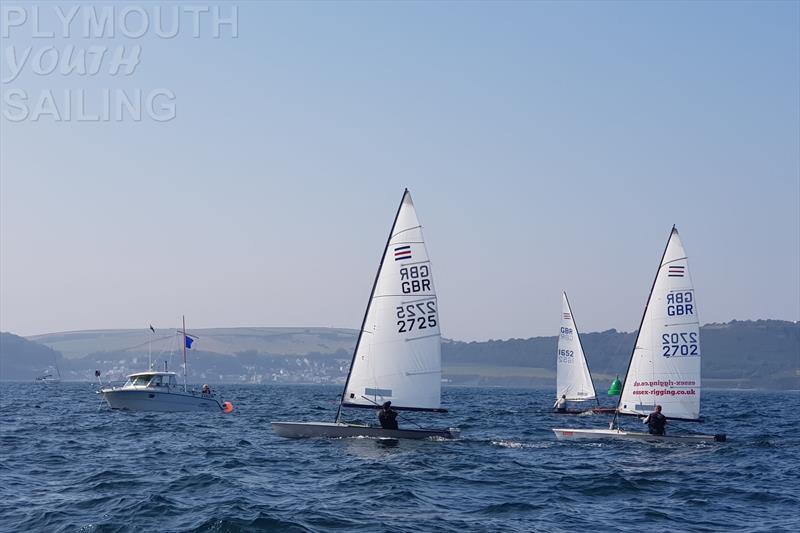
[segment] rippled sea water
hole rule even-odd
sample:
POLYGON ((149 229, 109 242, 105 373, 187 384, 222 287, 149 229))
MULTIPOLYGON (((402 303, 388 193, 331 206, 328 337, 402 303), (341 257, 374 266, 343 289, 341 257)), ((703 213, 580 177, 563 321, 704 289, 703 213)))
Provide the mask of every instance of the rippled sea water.
MULTIPOLYGON (((332 420, 340 388, 320 386, 225 386, 218 389, 237 406, 233 414, 165 414, 110 411, 94 393, 96 385, 85 383, 50 385, 0 383, 0 531, 18 531, 430 531, 642 531, 800 531, 800 394, 788 392, 703 391, 704 425, 683 424, 679 427, 709 433, 726 432, 730 440, 722 444, 687 445, 632 442, 556 442, 551 427, 606 427, 608 416, 561 416, 550 414, 551 390, 445 388, 444 403, 452 411, 447 415, 412 415, 413 420, 430 426, 462 428, 462 439, 450 442, 343 439, 286 440, 273 435, 270 420, 332 420)), ((356 411, 350 418, 372 419, 373 411, 356 411)), ((626 418, 625 427, 638 428, 641 422, 626 418)))

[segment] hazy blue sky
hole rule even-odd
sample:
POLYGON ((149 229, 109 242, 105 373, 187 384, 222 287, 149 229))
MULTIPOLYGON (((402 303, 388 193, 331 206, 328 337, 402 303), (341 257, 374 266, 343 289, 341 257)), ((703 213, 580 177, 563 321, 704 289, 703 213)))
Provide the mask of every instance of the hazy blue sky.
MULTIPOLYGON (((198 40, 185 27, 175 39, 144 38, 31 38, 31 24, 12 29, 3 41, 2 79, 9 78, 8 49, 141 45, 140 62, 131 75, 40 75, 28 68, 1 90, 24 90, 32 102, 43 92, 83 89, 91 107, 101 102, 101 90, 168 89, 176 94, 176 119, 162 123, 150 119, 96 122, 0 119, 0 329, 25 334, 81 329, 174 326, 185 313, 190 327, 331 325, 358 328, 389 227, 404 186, 410 189, 422 221, 434 269, 444 336, 467 340, 556 334, 560 316, 560 290, 566 289, 582 331, 636 328, 670 227, 676 223, 690 257, 702 323, 754 318, 800 319, 800 3, 784 2, 460 3, 238 3, 238 38, 224 26, 218 40, 205 25, 198 40)), ((58 30, 51 3, 40 8, 42 26, 58 30)))

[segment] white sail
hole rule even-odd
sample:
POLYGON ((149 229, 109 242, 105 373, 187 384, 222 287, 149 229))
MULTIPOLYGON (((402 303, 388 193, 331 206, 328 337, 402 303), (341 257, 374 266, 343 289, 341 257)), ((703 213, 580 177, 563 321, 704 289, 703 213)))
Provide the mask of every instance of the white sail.
POLYGON ((434 410, 440 408, 441 376, 441 354, 439 320, 430 262, 417 216, 410 194, 406 190, 397 214, 369 303, 342 401, 345 406, 374 406, 390 400, 393 407, 434 410))
POLYGON ((572 312, 565 291, 562 295, 562 317, 557 352, 557 385, 556 398, 560 398, 565 394, 568 401, 596 400, 596 394, 572 312))
POLYGON ((673 227, 645 310, 624 384, 618 408, 621 413, 644 414, 651 412, 656 404, 662 405, 662 413, 669 418, 698 419, 700 413, 701 367, 699 328, 696 300, 688 265, 687 257, 677 231, 673 227))

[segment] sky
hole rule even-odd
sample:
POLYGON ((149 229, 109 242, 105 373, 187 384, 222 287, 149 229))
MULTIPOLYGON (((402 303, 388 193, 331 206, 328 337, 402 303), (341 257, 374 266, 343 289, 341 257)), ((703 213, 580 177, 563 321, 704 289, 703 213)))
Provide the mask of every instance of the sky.
POLYGON ((190 328, 246 326, 327 326, 358 328, 396 207, 406 186, 414 198, 432 262, 443 336, 464 341, 554 335, 560 323, 560 291, 566 290, 581 331, 636 329, 669 231, 676 223, 688 254, 702 323, 763 318, 800 320, 800 2, 780 2, 549 2, 257 3, 191 4, 146 2, 114 4, 114 36, 85 22, 110 4, 42 4, 3 2, 0 138, 0 329, 23 335, 86 329, 172 327, 185 315, 190 328), (144 96, 140 121, 131 112, 96 121, 106 96, 114 109, 140 93, 144 96), (167 29, 177 8, 181 24, 175 37, 156 35, 157 8, 167 29), (77 9, 67 37, 54 8, 77 9), (96 72, 75 57, 97 58, 97 49, 106 49, 96 72), (212 12, 228 18, 237 5, 236 24, 214 25, 212 12), (208 12, 184 11, 208 5, 208 12))

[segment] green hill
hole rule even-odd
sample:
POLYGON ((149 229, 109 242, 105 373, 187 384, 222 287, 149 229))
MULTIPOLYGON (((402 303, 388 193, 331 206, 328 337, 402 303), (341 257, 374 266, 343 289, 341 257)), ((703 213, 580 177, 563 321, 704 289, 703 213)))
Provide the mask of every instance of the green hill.
POLYGON ((60 368, 64 365, 61 353, 47 346, 7 332, 0 332, 0 379, 7 380, 33 380, 46 371, 55 372, 55 364, 60 368))
MULTIPOLYGON (((759 320, 755 321, 733 321, 722 324, 707 324, 701 328, 703 382, 706 387, 771 388, 800 389, 800 324, 786 321, 759 320)), ((557 336, 468 343, 452 341, 443 344, 445 375, 455 382, 488 385, 507 384, 548 386, 555 381, 555 364, 554 355, 557 344, 557 336), (520 368, 529 369, 527 373, 521 373, 520 368)), ((581 334, 581 340, 598 390, 604 389, 616 375, 623 377, 626 371, 636 334, 621 332, 612 329, 604 332, 581 334)))
MULTIPOLYGON (((341 383, 345 377, 356 338, 355 330, 324 328, 263 328, 224 328, 189 330, 199 338, 190 353, 190 376, 194 381, 229 382, 252 382, 341 383)), ((786 321, 758 320, 705 325, 701 329, 703 380, 705 386, 718 387, 800 389, 800 324, 786 321)), ((57 361, 64 379, 91 380, 95 369, 101 370, 105 379, 122 379, 127 373, 147 368, 149 330, 99 330, 38 335, 27 340, 4 332, 0 355, 0 379, 31 379, 57 361)), ((554 386, 557 336, 477 342, 443 341, 443 367, 445 379, 454 384, 496 386, 554 386)), ((636 334, 610 330, 580 335, 598 390, 603 391, 615 375, 624 376, 636 334)), ((180 338, 173 329, 158 329, 153 337, 152 358, 158 365, 176 369, 181 361, 180 338)))

